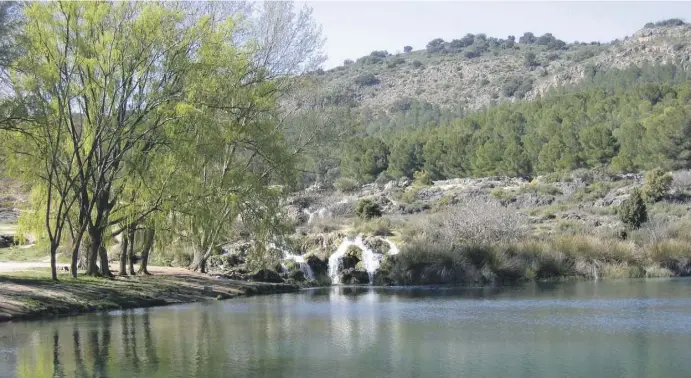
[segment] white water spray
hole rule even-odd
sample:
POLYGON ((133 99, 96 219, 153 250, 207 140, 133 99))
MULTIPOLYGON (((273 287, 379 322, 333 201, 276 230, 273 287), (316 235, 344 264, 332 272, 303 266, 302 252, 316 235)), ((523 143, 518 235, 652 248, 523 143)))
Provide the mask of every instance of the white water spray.
POLYGON ((293 255, 289 253, 284 253, 284 259, 288 260, 292 260, 299 264, 300 269, 304 272, 306 277, 310 280, 314 280, 315 278, 313 271, 310 266, 306 261, 303 255, 293 255))
MULTIPOLYGON (((363 241, 362 235, 359 235, 353 240, 346 238, 329 258, 328 264, 329 270, 329 275, 333 284, 340 284, 340 276, 339 274, 342 269, 340 262, 341 258, 345 255, 348 249, 351 245, 358 247, 362 252, 362 264, 368 274, 370 284, 373 283, 374 274, 379 268, 384 255, 376 252, 366 246, 363 241)), ((399 253, 398 247, 392 242, 385 238, 380 238, 390 246, 390 249, 388 255, 395 255, 399 253)))
MULTIPOLYGON (((314 280, 315 278, 313 271, 309 265, 306 261, 303 255, 295 255, 284 249, 270 242, 270 248, 275 248, 281 251, 283 256, 283 260, 291 260, 298 264, 300 268, 300 270, 304 272, 305 276, 310 280, 314 280)), ((280 266, 281 266, 282 273, 287 273, 290 271, 285 264, 281 262, 280 266)))

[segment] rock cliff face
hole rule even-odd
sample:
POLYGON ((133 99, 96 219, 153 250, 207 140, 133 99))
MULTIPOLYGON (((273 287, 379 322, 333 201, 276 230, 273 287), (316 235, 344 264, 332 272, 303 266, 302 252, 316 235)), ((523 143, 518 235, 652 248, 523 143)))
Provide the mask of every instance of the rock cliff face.
POLYGON ((623 69, 632 65, 676 63, 688 67, 691 54, 691 25, 681 25, 649 28, 645 28, 621 40, 600 44, 572 43, 559 50, 535 44, 516 44, 511 48, 493 46, 478 56, 468 57, 464 50, 432 53, 422 50, 398 54, 372 60, 366 59, 330 70, 318 76, 323 85, 338 94, 339 101, 347 101, 368 109, 386 113, 412 99, 426 102, 444 107, 461 108, 472 110, 499 103, 523 98, 532 99, 553 88, 578 83, 586 76, 586 70, 607 70, 613 68, 623 69), (511 94, 505 89, 510 81, 525 85, 524 90, 511 94), (528 65, 527 54, 534 54, 534 58, 528 65))

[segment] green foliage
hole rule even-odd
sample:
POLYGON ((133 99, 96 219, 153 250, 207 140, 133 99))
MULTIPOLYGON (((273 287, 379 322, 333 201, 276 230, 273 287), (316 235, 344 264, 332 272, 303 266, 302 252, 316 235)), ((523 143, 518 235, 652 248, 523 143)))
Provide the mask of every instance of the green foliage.
POLYGON ((654 169, 646 172, 644 178, 643 196, 648 203, 654 203, 659 201, 667 195, 670 189, 673 179, 672 175, 670 173, 666 172, 659 168, 654 169))
POLYGON ((427 43, 426 48, 428 53, 438 53, 445 50, 444 49, 445 43, 443 39, 439 38, 437 38, 427 43))
POLYGON ((361 181, 373 181, 382 172, 389 168, 389 149, 380 139, 372 137, 352 137, 347 141, 342 153, 341 162, 341 173, 345 176, 349 176, 361 181))
POLYGON ((611 190, 617 186, 617 183, 613 182, 600 181, 596 181, 588 185, 584 188, 580 188, 574 192, 571 198, 573 202, 588 202, 597 200, 605 197, 611 190))
POLYGON ((415 171, 413 175, 414 181, 415 184, 423 186, 427 186, 432 184, 432 180, 429 174, 423 170, 419 171, 415 171))
POLYGON ((549 184, 536 183, 532 183, 527 185, 522 186, 520 190, 521 193, 534 193, 544 195, 551 195, 553 196, 561 194, 560 190, 554 186, 549 184))
POLYGON ((404 51, 405 53, 409 53, 412 52, 413 49, 412 46, 407 45, 405 46, 404 47, 404 51))
POLYGON ((654 23, 650 22, 645 24, 645 28, 663 27, 674 26, 679 26, 686 25, 686 24, 683 20, 675 18, 671 19, 670 19, 659 21, 654 23))
POLYGON ((537 62, 536 55, 533 51, 529 51, 525 53, 524 58, 524 65, 529 68, 533 68, 534 67, 539 66, 539 62, 537 62))
POLYGON ((371 86, 379 84, 380 81, 374 74, 370 73, 366 73, 359 76, 358 76, 354 79, 354 83, 359 86, 371 86))
POLYGON ((362 234, 378 236, 388 236, 392 235, 392 228, 391 221, 387 218, 383 217, 379 218, 367 220, 362 221, 356 225, 357 232, 362 234))
POLYGON ((504 95, 508 97, 515 97, 520 99, 524 97, 526 93, 532 89, 532 79, 525 77, 512 77, 507 80, 504 84, 502 90, 504 95))
POLYGON ((381 217, 382 216, 380 205, 370 199, 361 199, 356 203, 355 212, 358 217, 362 219, 369 219, 377 217, 381 217))
POLYGON ((343 193, 351 193, 357 191, 360 187, 357 181, 351 178, 344 177, 340 177, 333 184, 336 189, 343 193))
POLYGON ((495 188, 490 191, 490 193, 491 197, 501 201, 511 201, 515 199, 515 194, 502 188, 495 188))
POLYGON ((648 218, 646 205, 643 196, 642 192, 639 188, 634 188, 631 193, 629 198, 622 202, 617 211, 620 219, 629 229, 636 229, 640 228, 642 224, 646 222, 648 218))

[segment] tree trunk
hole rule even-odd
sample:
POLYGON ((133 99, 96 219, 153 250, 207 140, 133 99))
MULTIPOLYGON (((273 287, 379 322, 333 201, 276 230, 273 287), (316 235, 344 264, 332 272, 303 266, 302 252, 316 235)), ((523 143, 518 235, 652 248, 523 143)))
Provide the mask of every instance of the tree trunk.
POLYGON ((53 281, 57 281, 58 280, 57 276, 56 257, 56 256, 58 245, 56 242, 51 241, 50 250, 50 258, 51 272, 51 276, 53 281))
POLYGON ((128 250, 128 235, 125 233, 123 233, 121 239, 120 247, 119 272, 119 276, 127 276, 126 266, 127 262, 128 250))
POLYGON ((102 233, 97 230, 89 229, 89 237, 90 243, 88 243, 87 256, 87 270, 86 274, 90 276, 99 276, 99 268, 97 262, 99 254, 99 250, 102 244, 102 233))
POLYGON ((106 249, 102 244, 99 249, 100 261, 100 274, 104 277, 113 277, 113 275, 110 271, 109 269, 107 251, 106 249))
POLYGON ((145 230, 145 240, 143 248, 139 270, 140 274, 150 275, 147 269, 149 256, 151 250, 154 242, 155 231, 152 227, 145 230))
POLYGON ((136 273, 134 269, 135 251, 135 235, 136 227, 132 224, 128 229, 128 234, 127 236, 129 240, 128 258, 129 268, 129 275, 135 275, 136 273))
POLYGON ((201 248, 193 248, 194 255, 192 264, 187 268, 191 270, 196 271, 203 273, 206 273, 206 263, 211 253, 211 247, 205 250, 201 248))

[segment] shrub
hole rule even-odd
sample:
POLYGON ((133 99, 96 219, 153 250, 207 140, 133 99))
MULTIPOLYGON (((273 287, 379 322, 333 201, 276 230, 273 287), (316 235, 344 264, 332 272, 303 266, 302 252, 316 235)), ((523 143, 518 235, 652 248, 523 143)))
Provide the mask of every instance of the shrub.
POLYGON ((384 58, 388 57, 391 54, 387 53, 389 52, 384 50, 382 51, 372 51, 370 54, 371 57, 384 58))
POLYGON ((470 59, 481 56, 481 54, 478 50, 470 48, 464 52, 464 56, 469 59, 470 59))
POLYGON ((530 68, 534 67, 539 65, 536 58, 536 54, 533 52, 527 52, 524 56, 524 63, 525 67, 530 68))
POLYGON ((520 190, 521 193, 533 193, 543 195, 550 195, 554 196, 562 194, 560 190, 556 187, 552 185, 548 184, 534 183, 530 183, 530 184, 522 186, 520 190))
POLYGON ((351 178, 341 177, 334 182, 334 187, 338 190, 343 193, 350 193, 354 192, 360 188, 357 181, 351 178))
POLYGON ((409 53, 413 50, 412 46, 406 45, 408 46, 404 46, 404 51, 405 53, 409 53))
POLYGON ((513 201, 515 198, 514 192, 508 191, 502 188, 495 188, 490 191, 490 195, 494 198, 501 201, 513 201))
POLYGON ((390 220, 386 218, 378 218, 363 222, 357 225, 356 230, 360 233, 377 236, 389 236, 393 234, 391 230, 392 226, 390 220))
POLYGON ((428 53, 437 53, 443 51, 445 43, 443 39, 439 38, 436 38, 428 43, 426 46, 428 53))
POLYGON ((375 85, 380 83, 380 81, 374 74, 370 73, 360 75, 354 79, 355 84, 359 86, 370 86, 375 85))
POLYGON ((520 99, 524 97, 526 93, 532 89, 532 79, 528 78, 513 77, 506 81, 503 87, 503 92, 506 97, 511 97, 513 96, 520 99))
POLYGON ((413 67, 416 68, 421 68, 419 67, 423 66, 423 63, 422 62, 418 60, 414 60, 412 63, 413 67))
POLYGON ((670 189, 673 179, 672 175, 663 171, 662 169, 656 168, 645 173, 644 180, 643 195, 646 201, 650 203, 654 203, 657 202, 667 195, 670 189))
POLYGON ((641 225, 647 221, 647 210, 641 189, 634 188, 629 198, 622 202, 617 211, 620 219, 629 229, 637 229, 641 227, 641 225))
POLYGON ((422 170, 420 171, 416 171, 413 173, 414 183, 419 185, 426 186, 431 185, 432 181, 430 176, 426 171, 422 170))
POLYGON ((526 218, 513 209, 505 206, 496 201, 491 201, 475 198, 455 206, 444 213, 438 218, 427 223, 428 227, 426 232, 434 240, 453 242, 461 241, 473 244, 485 244, 509 242, 519 240, 525 233, 527 224, 526 218))
POLYGON ((356 204, 355 212, 357 216, 363 219, 369 219, 382 216, 380 205, 376 203, 370 199, 360 199, 356 204))

